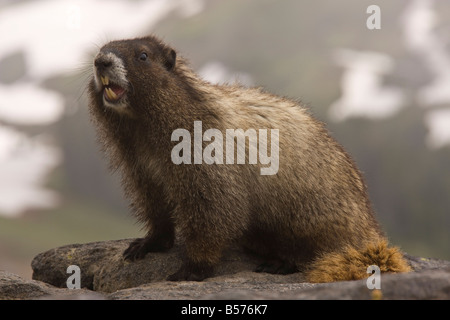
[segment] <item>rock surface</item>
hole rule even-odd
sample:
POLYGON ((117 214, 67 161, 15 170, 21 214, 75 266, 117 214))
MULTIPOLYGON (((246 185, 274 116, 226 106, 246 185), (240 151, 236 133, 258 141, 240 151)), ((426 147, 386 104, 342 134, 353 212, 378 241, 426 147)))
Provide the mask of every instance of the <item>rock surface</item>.
POLYGON ((209 299, 220 300, 247 299, 412 299, 450 299, 450 261, 420 258, 405 255, 415 271, 407 274, 382 274, 381 279, 381 290, 368 290, 366 280, 319 284, 306 283, 302 274, 276 275, 252 272, 261 261, 257 258, 234 248, 225 253, 222 262, 216 271, 215 276, 202 282, 165 282, 166 277, 177 270, 181 263, 181 250, 178 245, 166 253, 149 253, 143 260, 131 263, 123 260, 122 253, 133 239, 120 240, 70 245, 57 248, 39 254, 32 260, 33 280, 25 280, 16 275, 0 270, 0 299, 183 299, 209 299), (66 282, 71 273, 66 273, 69 265, 77 265, 81 271, 81 290, 68 290, 66 282))
POLYGON ((0 270, 0 300, 13 300, 36 299, 49 299, 72 300, 84 300, 105 299, 104 295, 95 292, 87 289, 73 290, 58 288, 40 281, 23 279, 17 275, 4 271, 0 270))

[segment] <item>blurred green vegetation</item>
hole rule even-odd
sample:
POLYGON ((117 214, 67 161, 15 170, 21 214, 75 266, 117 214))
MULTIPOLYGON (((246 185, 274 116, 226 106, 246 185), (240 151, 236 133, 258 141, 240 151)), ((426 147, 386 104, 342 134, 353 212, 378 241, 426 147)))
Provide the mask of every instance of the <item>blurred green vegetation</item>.
POLYGON ((90 202, 83 199, 73 199, 69 200, 65 199, 62 204, 58 208, 46 211, 45 214, 37 212, 29 212, 21 219, 12 219, 0 217, 0 241, 3 243, 8 243, 10 239, 14 239, 13 244, 14 250, 17 257, 29 257, 52 248, 68 244, 108 240, 115 239, 128 238, 139 235, 139 226, 135 224, 131 216, 125 212, 115 214, 110 207, 103 206, 97 202, 90 202))

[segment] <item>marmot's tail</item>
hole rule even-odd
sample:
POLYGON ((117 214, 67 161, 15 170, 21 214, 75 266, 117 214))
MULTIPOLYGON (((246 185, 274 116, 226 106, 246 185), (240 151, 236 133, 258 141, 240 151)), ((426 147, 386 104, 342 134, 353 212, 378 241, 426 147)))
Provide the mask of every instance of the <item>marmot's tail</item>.
POLYGON ((397 247, 388 247, 388 240, 381 240, 377 242, 369 244, 362 250, 358 250, 350 246, 339 252, 334 252, 325 254, 317 258, 312 264, 307 273, 308 281, 316 283, 350 280, 356 280, 366 278, 370 276, 367 272, 367 268, 371 265, 375 265, 379 267, 381 272, 408 272, 412 270, 397 247))

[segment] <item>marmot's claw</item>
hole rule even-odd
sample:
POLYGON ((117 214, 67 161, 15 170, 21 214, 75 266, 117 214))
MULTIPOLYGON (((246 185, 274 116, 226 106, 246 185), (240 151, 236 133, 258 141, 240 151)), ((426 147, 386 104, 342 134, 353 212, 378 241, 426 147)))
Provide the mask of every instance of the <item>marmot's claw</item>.
POLYGON ((145 256, 149 251, 147 247, 147 243, 146 238, 140 238, 131 242, 128 248, 124 251, 123 256, 125 260, 134 261, 139 260, 144 258, 145 256))

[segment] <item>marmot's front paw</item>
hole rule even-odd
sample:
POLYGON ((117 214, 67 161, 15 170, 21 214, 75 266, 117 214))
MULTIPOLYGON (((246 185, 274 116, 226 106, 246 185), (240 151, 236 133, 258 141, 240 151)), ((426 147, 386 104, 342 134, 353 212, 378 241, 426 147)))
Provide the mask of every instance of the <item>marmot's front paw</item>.
POLYGON ((128 248, 124 251, 123 256, 125 260, 133 261, 143 259, 149 251, 147 238, 140 238, 131 242, 128 248))
POLYGON ((128 248, 124 251, 123 256, 125 260, 133 261, 143 259, 148 252, 165 252, 172 248, 174 242, 173 237, 160 237, 148 236, 150 237, 140 238, 135 240, 131 242, 128 248))

